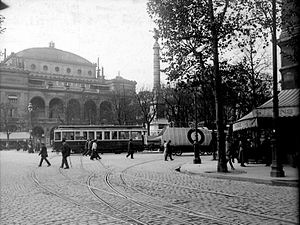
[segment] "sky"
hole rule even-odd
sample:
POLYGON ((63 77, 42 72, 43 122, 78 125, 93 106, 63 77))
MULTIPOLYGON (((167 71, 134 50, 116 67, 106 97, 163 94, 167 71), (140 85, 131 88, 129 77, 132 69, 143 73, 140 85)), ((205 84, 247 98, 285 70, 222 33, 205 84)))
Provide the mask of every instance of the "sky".
MULTIPOLYGON (((5 48, 7 56, 12 52, 16 53, 25 49, 35 47, 48 47, 51 40, 55 43, 55 48, 76 54, 88 60, 93 63, 96 63, 99 56, 100 67, 104 66, 104 74, 107 79, 113 79, 119 74, 124 78, 130 80, 135 80, 137 83, 137 90, 142 89, 152 89, 153 85, 153 48, 154 40, 152 31, 155 26, 151 20, 146 10, 146 4, 147 0, 29 0, 4 0, 2 1, 10 7, 0 12, 5 18, 3 25, 6 29, 4 33, 0 35, 0 51, 3 52, 5 48)), ((163 84, 163 75, 161 74, 161 81, 163 84)))

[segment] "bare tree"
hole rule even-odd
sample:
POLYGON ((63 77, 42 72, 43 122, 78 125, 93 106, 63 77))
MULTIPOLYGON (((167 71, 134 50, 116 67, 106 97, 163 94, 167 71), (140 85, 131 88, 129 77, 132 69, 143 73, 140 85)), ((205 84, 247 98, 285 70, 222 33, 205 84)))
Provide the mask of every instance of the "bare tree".
POLYGON ((150 125, 153 120, 156 116, 157 112, 156 101, 156 94, 153 92, 148 90, 142 89, 141 89, 139 93, 136 94, 136 98, 140 109, 140 113, 141 113, 143 119, 142 120, 144 124, 145 126, 146 124, 148 134, 150 134, 150 125))

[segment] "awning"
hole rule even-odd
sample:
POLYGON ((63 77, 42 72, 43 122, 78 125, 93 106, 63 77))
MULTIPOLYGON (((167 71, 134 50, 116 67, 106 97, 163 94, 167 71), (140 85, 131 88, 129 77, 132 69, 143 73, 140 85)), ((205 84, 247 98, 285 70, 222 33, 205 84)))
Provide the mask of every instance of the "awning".
MULTIPOLYGON (((258 119, 268 118, 272 118, 273 116, 273 98, 268 101, 262 105, 258 107, 245 116, 240 119, 233 124, 233 131, 235 131, 249 128, 258 127, 259 123, 258 119)), ((282 90, 278 95, 279 117, 295 117, 299 115, 299 89, 289 89, 287 90, 282 90)))

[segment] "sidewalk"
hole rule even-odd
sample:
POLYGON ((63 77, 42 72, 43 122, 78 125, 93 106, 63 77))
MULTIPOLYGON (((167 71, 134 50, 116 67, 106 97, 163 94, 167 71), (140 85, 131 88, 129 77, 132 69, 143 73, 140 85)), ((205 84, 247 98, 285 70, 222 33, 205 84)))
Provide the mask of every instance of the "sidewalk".
POLYGON ((235 170, 231 170, 228 163, 228 173, 221 173, 217 172, 217 160, 212 160, 211 158, 201 157, 202 163, 200 164, 184 164, 177 170, 181 172, 193 174, 223 179, 229 179, 231 180, 246 181, 274 185, 289 186, 298 187, 298 183, 299 179, 298 174, 298 168, 294 168, 290 166, 286 165, 282 166, 286 177, 271 177, 270 173, 271 171, 271 167, 266 167, 265 164, 256 164, 252 163, 246 164, 246 167, 242 167, 235 161, 234 166, 235 170))

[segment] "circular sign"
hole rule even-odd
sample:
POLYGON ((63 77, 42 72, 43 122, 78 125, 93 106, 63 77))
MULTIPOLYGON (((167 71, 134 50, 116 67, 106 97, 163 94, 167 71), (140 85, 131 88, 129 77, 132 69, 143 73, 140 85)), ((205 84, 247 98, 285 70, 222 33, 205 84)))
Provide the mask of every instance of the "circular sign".
POLYGON ((190 129, 187 134, 187 137, 190 142, 191 143, 193 144, 195 140, 194 138, 196 135, 197 134, 200 139, 198 139, 198 143, 199 145, 203 143, 205 139, 205 136, 203 132, 199 129, 195 130, 197 129, 190 129))

